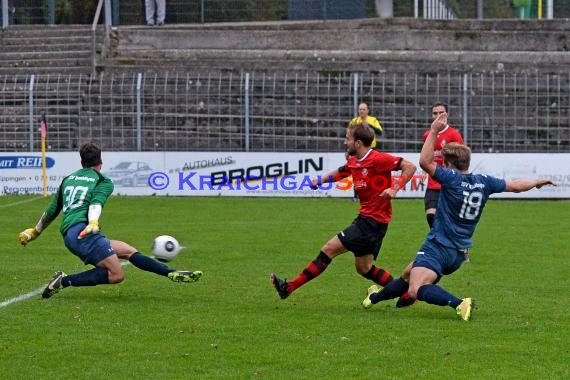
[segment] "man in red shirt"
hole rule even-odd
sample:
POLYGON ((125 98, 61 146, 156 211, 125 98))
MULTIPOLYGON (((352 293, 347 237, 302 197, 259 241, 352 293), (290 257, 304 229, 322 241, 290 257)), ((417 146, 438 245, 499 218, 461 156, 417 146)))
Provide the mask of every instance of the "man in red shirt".
MULTIPOLYGON (((443 167, 443 162, 442 149, 447 144, 453 142, 464 144, 461 134, 449 124, 448 124, 438 133, 434 148, 434 154, 435 162, 438 166, 443 167)), ((441 185, 430 176, 428 177, 427 189, 424 196, 424 202, 427 222, 431 230, 434 221, 441 185)), ((432 107, 432 120, 434 120, 441 114, 448 113, 448 105, 443 102, 435 102, 432 107)), ((426 140, 430 130, 428 129, 423 136, 423 140, 426 140)))
POLYGON ((297 277, 290 281, 282 279, 271 273, 271 280, 280 297, 284 300, 294 291, 323 272, 335 257, 349 251, 354 253, 357 273, 383 287, 393 279, 389 272, 374 265, 392 216, 391 201, 414 175, 416 167, 413 163, 402 158, 373 150, 371 146, 374 136, 372 129, 365 123, 358 123, 346 129, 345 143, 349 157, 345 165, 326 174, 321 181, 313 178, 312 183, 314 190, 320 184, 344 179, 352 176, 355 188, 360 200, 359 214, 352 224, 330 239, 321 249, 317 257, 302 270, 297 277), (392 182, 392 171, 401 171, 401 175, 392 182))

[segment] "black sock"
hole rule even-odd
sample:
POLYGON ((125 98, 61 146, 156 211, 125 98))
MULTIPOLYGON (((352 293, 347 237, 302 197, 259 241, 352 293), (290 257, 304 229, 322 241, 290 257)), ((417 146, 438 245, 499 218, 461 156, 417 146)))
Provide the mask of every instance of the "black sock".
POLYGON ((174 270, 162 263, 147 256, 146 256, 139 252, 135 252, 128 260, 136 267, 142 270, 154 273, 159 275, 166 276, 174 270))

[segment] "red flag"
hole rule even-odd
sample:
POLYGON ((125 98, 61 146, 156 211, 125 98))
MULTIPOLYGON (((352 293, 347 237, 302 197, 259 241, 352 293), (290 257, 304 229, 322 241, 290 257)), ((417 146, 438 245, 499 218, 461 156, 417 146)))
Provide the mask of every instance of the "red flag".
POLYGON ((47 124, 46 120, 45 113, 42 113, 41 118, 41 138, 45 139, 47 136, 47 124))

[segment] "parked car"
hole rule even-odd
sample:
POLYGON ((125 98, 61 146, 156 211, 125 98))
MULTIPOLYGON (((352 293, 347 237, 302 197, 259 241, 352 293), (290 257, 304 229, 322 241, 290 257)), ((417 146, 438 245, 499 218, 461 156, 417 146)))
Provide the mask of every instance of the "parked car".
POLYGON ((135 161, 129 161, 127 162, 121 162, 111 169, 105 174, 112 179, 116 186, 130 187, 143 186, 147 184, 149 176, 153 171, 147 163, 135 161))

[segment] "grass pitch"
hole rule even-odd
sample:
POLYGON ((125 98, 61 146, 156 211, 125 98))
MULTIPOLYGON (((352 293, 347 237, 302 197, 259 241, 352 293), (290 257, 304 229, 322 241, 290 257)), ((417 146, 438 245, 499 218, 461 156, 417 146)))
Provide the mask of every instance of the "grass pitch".
MULTIPOLYGON (((419 304, 407 309, 396 309, 393 301, 379 304, 367 311, 360 306, 370 282, 356 274, 350 252, 337 258, 321 276, 304 286, 287 299, 280 301, 269 280, 270 272, 292 279, 317 255, 322 245, 356 216, 357 204, 345 199, 115 197, 108 202, 100 222, 106 236, 127 241, 148 254, 154 236, 170 233, 188 248, 171 264, 178 269, 202 269, 205 274, 197 284, 179 284, 126 265, 126 281, 119 285, 84 288, 68 288, 46 301, 37 296, 0 307, 0 377, 6 379, 120 379, 247 378, 470 379, 569 378, 570 323, 568 227, 570 223, 570 201, 490 201, 475 235, 471 261, 453 275, 443 279, 441 285, 460 297, 474 297, 478 306, 470 322, 461 321, 450 308, 419 304)), ((2 254, 1 261, 0 303, 42 288, 56 270, 73 273, 87 268, 63 246, 57 220, 40 238, 24 248, 17 244, 17 232, 35 224, 50 199, 0 196, 2 254)), ((394 217, 377 262, 397 275, 414 256, 427 231, 422 200, 394 200, 394 217)))

